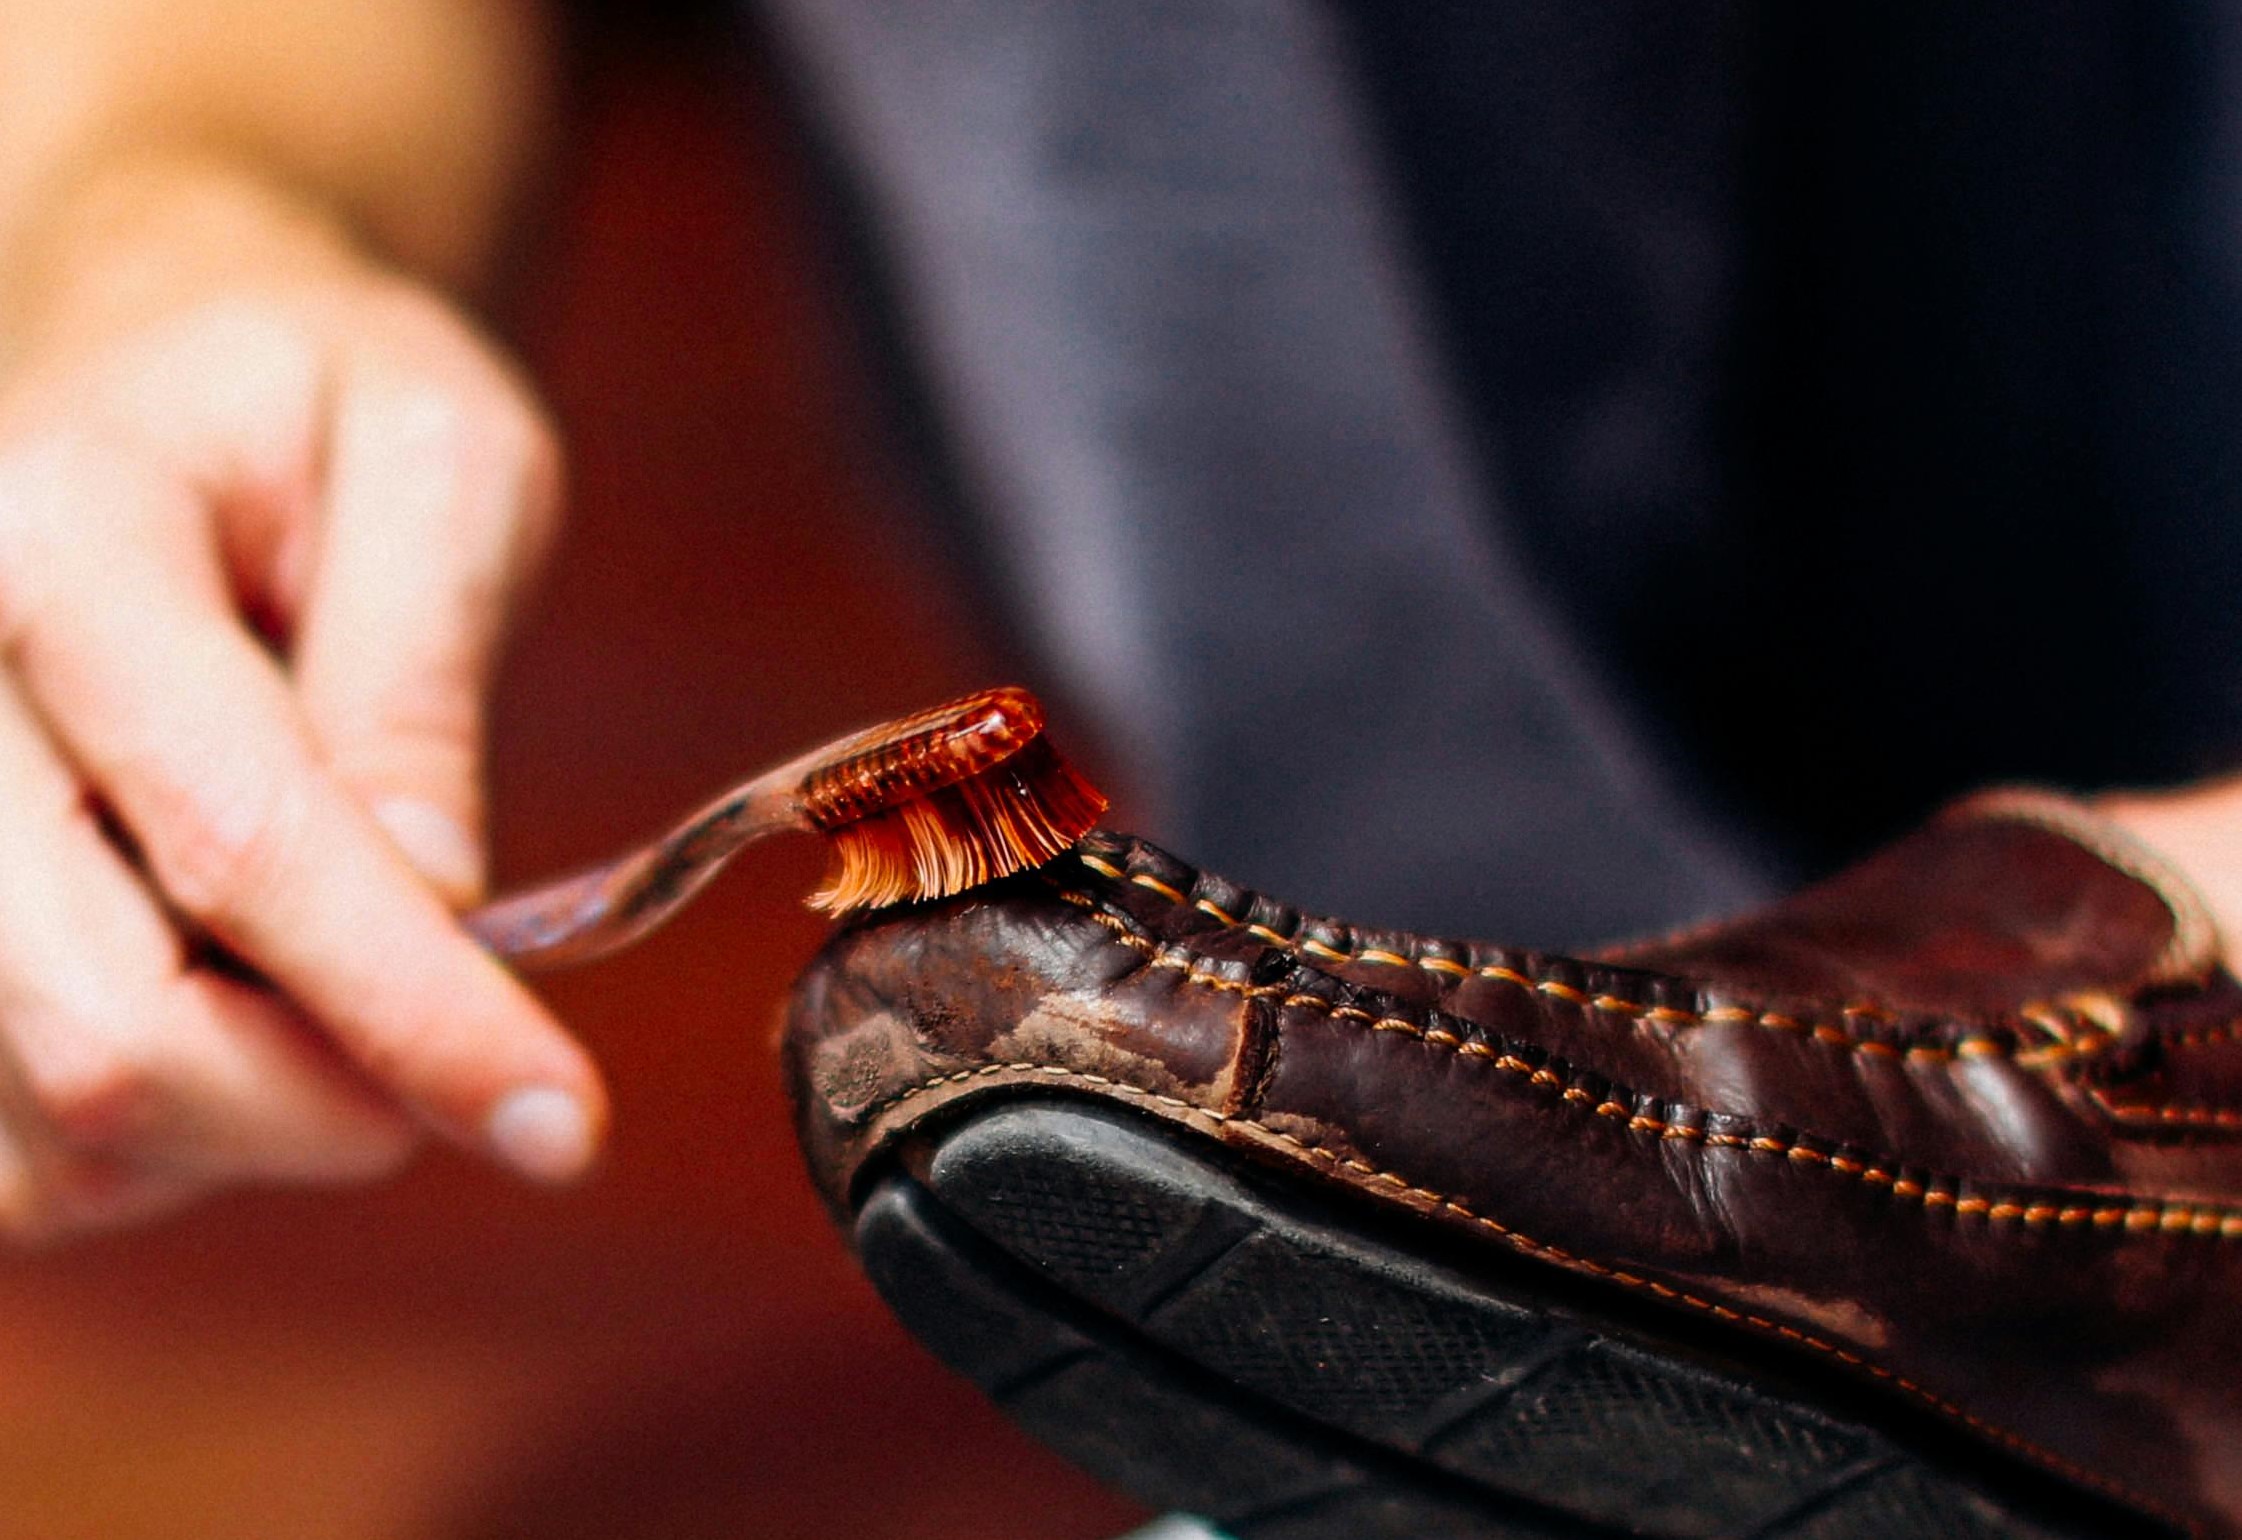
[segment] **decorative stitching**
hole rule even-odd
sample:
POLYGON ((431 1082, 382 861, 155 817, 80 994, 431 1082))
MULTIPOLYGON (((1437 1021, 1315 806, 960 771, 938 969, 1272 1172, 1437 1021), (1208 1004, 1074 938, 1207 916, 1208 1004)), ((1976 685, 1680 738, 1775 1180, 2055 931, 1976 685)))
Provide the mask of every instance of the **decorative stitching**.
MULTIPOLYGON (((1734 1006, 1714 1006, 1701 1011, 1669 1005, 1649 1005, 1607 993, 1591 995, 1560 980, 1536 976, 1502 965, 1470 966, 1442 955, 1410 957, 1380 947, 1344 952, 1315 937, 1286 936, 1259 923, 1244 923, 1206 898, 1191 899, 1173 885, 1148 873, 1131 873, 1094 853, 1077 849, 1075 858, 1100 875, 1150 890, 1176 904, 1197 909, 1229 928, 1241 928, 1266 943, 1336 964, 1359 962, 1416 968, 1460 980, 1475 977, 1511 984, 1607 1014, 1622 1015, 1666 1026, 1697 1027, 1709 1024, 1743 1024, 1811 1038, 1833 1048, 1870 1057, 1942 1064, 1957 1058, 2008 1057, 2031 1069, 2105 1051, 2113 1035, 2105 1025, 2074 1013, 2068 1018, 2046 1001, 2029 1002, 2015 1013, 2057 1040, 2028 1046, 1987 1036, 1967 1036, 1950 1047, 1933 1044, 1900 1045, 1860 1036, 1830 1024, 1804 1021, 1785 1013, 1734 1006)), ((1896 1018, 1877 1002, 1848 1003, 1839 1013, 1845 1018, 1887 1023, 1896 1018)))
POLYGON ((993 1063, 940 1076, 910 1087, 865 1112, 858 1121, 866 1126, 917 1097, 945 1086, 1003 1074, 1033 1074, 1079 1082, 1147 1101, 1217 1125, 1244 1128, 1360 1180, 1453 1215, 1496 1236, 1513 1249, 1712 1316, 1725 1322, 1748 1326, 1833 1359, 1888 1384, 1959 1423, 2050 1470, 2153 1515, 2190 1533, 2199 1532, 2187 1519, 2106 1476, 2087 1469, 1968 1410, 1902 1374, 1830 1340, 1768 1316, 1732 1307, 1629 1270, 1602 1263, 1521 1232, 1473 1209, 1461 1199, 1414 1183, 1400 1173, 1334 1152, 1252 1117, 1234 1116, 1098 1074, 1048 1063, 993 1063))
MULTIPOLYGON (((1670 1123, 1637 1113, 1637 1092, 1609 1084, 1590 1113, 1671 1140, 1780 1156, 1797 1165, 1817 1167, 1864 1184, 1887 1187, 1892 1196, 1927 1209, 1945 1208, 1999 1225, 2021 1222, 2028 1229, 2054 1227, 2242 1239, 2242 1212, 2165 1198, 2124 1204, 2024 1202, 1960 1194, 1960 1179, 1933 1174, 1921 1179, 1897 1174, 1904 1163, 1890 1156, 1856 1157, 1766 1132, 1708 1132, 1698 1123, 1707 1113, 1692 1108, 1670 1123)), ((1252 985, 1199 971, 1200 957, 1145 935, 1080 891, 1060 890, 1060 898, 1079 908, 1122 944, 1146 957, 1148 966, 1181 972, 1184 983, 1252 999, 1277 998, 1279 1008, 1307 1010, 1375 1032, 1412 1037, 1540 1087, 1556 1090, 1566 1102, 1590 1101, 1593 1094, 1568 1079, 1569 1066, 1535 1065, 1516 1055, 1423 1024, 1332 1001, 1279 984, 1252 985)), ((2057 1188, 2065 1197, 2101 1197, 2057 1188)))
POLYGON ((2185 1031, 2162 1039, 2166 1047, 2193 1048, 2221 1045, 2234 1042, 2242 1036, 2242 1017, 2210 1027, 2185 1031))
POLYGON ((2242 1109, 2205 1104, 2167 1105, 2141 1103, 2123 1104, 2103 1100, 2102 1104, 2109 1115, 2123 1122, 2197 1128, 2242 1129, 2242 1109))
MULTIPOLYGON (((1723 1005, 1699 1011, 1668 1005, 1650 1006, 1602 993, 1584 1003, 1603 1013, 1631 1016, 1660 1025, 1692 1027, 1716 1023, 1754 1025, 1777 1031, 1808 1034, 1828 1046, 1871 1057, 1937 1064, 1956 1058, 2006 1057, 2027 1068, 2039 1068, 2106 1052, 2122 1023, 2102 1019, 2103 1011, 2074 1006, 2067 1012, 2042 999, 2017 1006, 2013 1014, 2053 1040, 2029 1045, 1987 1037, 1964 1038, 1950 1048, 1932 1044, 1899 1045, 1875 1038, 1864 1038, 1827 1024, 1803 1023, 1783 1013, 1723 1005)), ((1318 940, 1284 935, 1261 923, 1245 922, 1203 896, 1187 902, 1229 928, 1240 929, 1271 945, 1290 950, 1308 950, 1324 960, 1413 967, 1459 980, 1480 977, 1504 982, 1557 995, 1569 988, 1558 981, 1545 981, 1497 964, 1474 968, 1456 959, 1430 953, 1412 958, 1387 949, 1367 948, 1345 954, 1318 940)), ((2165 1048, 2194 1049, 2242 1041, 2242 1016, 2214 1025, 2160 1037, 2165 1048)), ((1156 891, 1176 903, 1186 902, 1185 895, 1161 879, 1129 872, 1087 850, 1076 849, 1075 858, 1099 874, 1156 891)), ((1896 1023, 1896 1014, 1875 1001, 1855 1001, 1840 1007, 1840 1017, 1884 1024, 1896 1023)), ((2104 994, 2080 996, 2105 1008, 2115 1004, 2104 994)))
POLYGON ((1149 874, 1139 873, 1131 876, 1129 880, 1135 884, 1155 892, 1177 904, 1186 902, 1185 895, 1175 887, 1149 874))

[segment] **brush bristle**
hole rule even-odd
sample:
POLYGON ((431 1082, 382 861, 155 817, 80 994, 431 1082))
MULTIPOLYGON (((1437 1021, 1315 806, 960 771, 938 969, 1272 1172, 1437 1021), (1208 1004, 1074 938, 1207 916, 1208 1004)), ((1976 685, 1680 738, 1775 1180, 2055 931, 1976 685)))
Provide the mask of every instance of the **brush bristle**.
POLYGON ((1107 806, 1107 799, 1038 734, 1001 761, 962 779, 895 800, 887 807, 825 829, 836 857, 825 887, 809 899, 811 906, 829 913, 944 897, 1052 860, 1088 832, 1107 806))
POLYGON ((1054 858, 1087 832, 1107 805, 1105 797, 1058 755, 1044 736, 1041 704, 1026 690, 1008 687, 982 692, 857 735, 837 746, 806 779, 800 791, 805 816, 831 840, 836 862, 824 888, 810 899, 811 906, 831 913, 947 896, 1054 858))

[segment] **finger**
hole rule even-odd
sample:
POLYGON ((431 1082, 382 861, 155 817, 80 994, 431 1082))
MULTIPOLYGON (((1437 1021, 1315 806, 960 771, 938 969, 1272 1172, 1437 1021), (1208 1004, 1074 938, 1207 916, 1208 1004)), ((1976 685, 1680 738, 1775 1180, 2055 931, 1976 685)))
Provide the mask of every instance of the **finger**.
POLYGON ((30 1242, 42 1238, 44 1213, 40 1189, 29 1151, 5 1115, 0 1115, 0 1236, 20 1242, 30 1242))
POLYGON ((35 564, 48 574, 16 616, 15 645, 27 689, 84 775, 105 794, 139 843, 157 884, 184 913, 210 930, 290 995, 374 1079, 460 1142, 488 1149, 527 1174, 561 1180, 587 1165, 605 1119, 604 1099, 590 1061, 511 977, 468 939, 350 795, 322 768, 280 672, 229 615, 221 574, 189 521, 161 516, 162 488, 111 486, 95 497, 82 482, 71 508, 77 530, 100 532, 104 510, 121 498, 136 502, 132 540, 44 539, 35 564))
POLYGON ((217 527, 236 601, 275 642, 292 634, 308 583, 316 528, 313 491, 319 469, 325 362, 316 330, 305 318, 268 303, 225 299, 194 308, 103 350, 89 384, 73 375, 50 410, 82 423, 93 414, 221 510, 217 527))
POLYGON ((43 1143, 18 1139, 26 1179, 19 1189, 21 1204, 0 1209, 0 1235, 20 1245, 36 1246, 141 1223, 175 1212, 213 1191, 217 1184, 204 1177, 159 1166, 145 1166, 112 1157, 82 1154, 49 1140, 43 1143))
POLYGON ((522 567, 553 513, 558 481, 553 440, 521 393, 493 369, 430 377, 364 366, 352 371, 335 403, 319 553, 292 660, 298 698, 330 765, 362 798, 406 857, 457 907, 471 903, 481 893, 484 864, 481 784, 484 706, 496 650, 522 567))
POLYGON ((107 1156, 80 1154, 61 1145, 30 1111, 19 1081, 0 1058, 0 1238, 21 1245, 39 1245, 173 1211, 210 1189, 206 1180, 159 1168, 143 1169, 107 1156))
POLYGON ((89 815, 76 782, 24 708, 11 680, 0 673, 0 1049, 13 1067, 20 1098, 15 1121, 34 1125, 46 1143, 77 1154, 165 1164, 178 1175, 216 1183, 250 1177, 308 1182, 359 1178, 390 1170, 411 1150, 411 1130, 398 1113, 320 1042, 282 1001, 237 982, 180 969, 180 943, 89 815))

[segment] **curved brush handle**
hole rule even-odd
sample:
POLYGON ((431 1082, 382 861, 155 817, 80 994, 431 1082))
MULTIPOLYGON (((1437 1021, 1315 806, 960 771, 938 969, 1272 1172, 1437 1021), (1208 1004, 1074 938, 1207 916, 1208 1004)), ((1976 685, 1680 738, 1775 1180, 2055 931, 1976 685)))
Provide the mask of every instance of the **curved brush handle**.
POLYGON ((696 812, 665 835, 606 864, 492 901, 466 914, 462 923, 487 947, 519 969, 534 970, 591 960, 633 943, 666 920, 744 846, 778 830, 808 828, 793 790, 802 779, 799 761, 744 784, 696 812))

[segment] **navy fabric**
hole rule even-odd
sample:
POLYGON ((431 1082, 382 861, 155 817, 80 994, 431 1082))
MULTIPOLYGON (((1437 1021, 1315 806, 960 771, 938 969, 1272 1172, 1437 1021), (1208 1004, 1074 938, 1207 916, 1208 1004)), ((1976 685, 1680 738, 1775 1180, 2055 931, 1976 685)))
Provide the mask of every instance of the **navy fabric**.
POLYGON ((2191 7, 1958 8, 1247 0, 770 1, 757 9, 877 251, 899 348, 952 491, 1051 682, 1089 710, 1131 774, 1144 831, 1238 877, 1338 911, 1567 945, 1682 922, 1759 897, 1988 778, 2090 784, 2200 773, 2242 750, 2242 609, 2227 600, 2242 560, 2232 448, 2242 395, 2232 27, 2191 7))
POLYGON ((1547 594, 1626 690, 1631 709, 1726 799, 1817 863, 1887 834, 1957 788, 2018 777, 2078 786, 2196 777, 2242 758, 2242 403, 2242 17, 2218 5, 1742 5, 1346 5, 1362 79, 1476 435, 1505 465, 1503 516, 1547 594))

